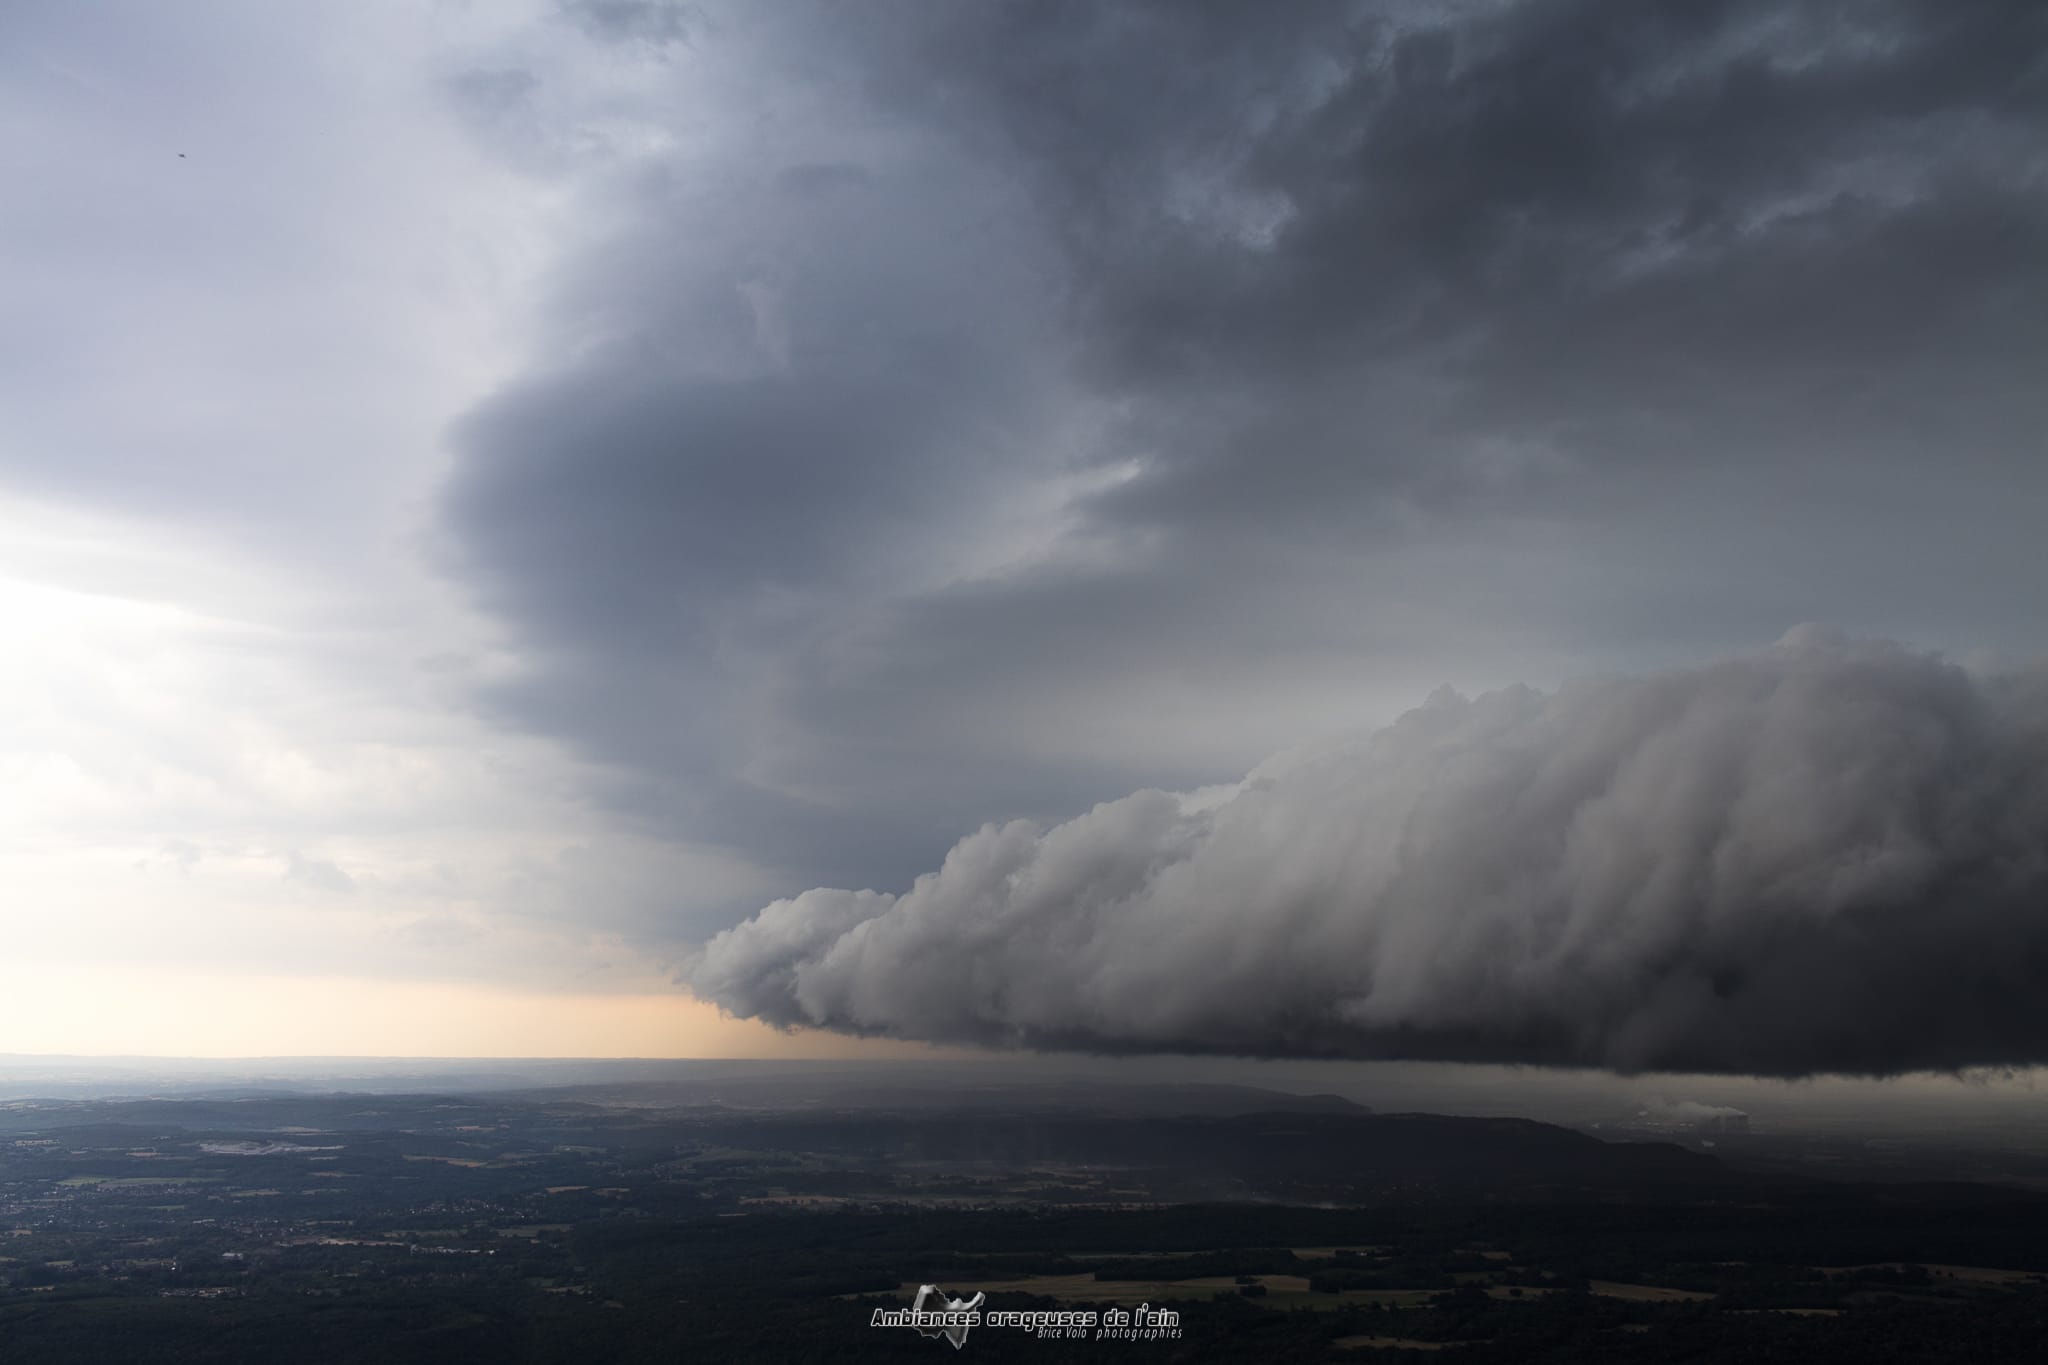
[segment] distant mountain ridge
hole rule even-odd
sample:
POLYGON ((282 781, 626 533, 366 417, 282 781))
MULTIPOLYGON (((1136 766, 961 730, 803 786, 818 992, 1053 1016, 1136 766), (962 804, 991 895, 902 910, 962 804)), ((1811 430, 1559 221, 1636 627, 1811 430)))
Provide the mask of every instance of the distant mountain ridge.
POLYGON ((1714 1185, 1731 1178, 1719 1160, 1669 1143, 1608 1143, 1573 1130, 1530 1120, 1429 1115, 1271 1111, 1218 1116, 1126 1117, 1057 1113, 987 1115, 957 1110, 937 1113, 781 1114, 720 1122, 720 1128, 761 1146, 865 1152, 894 1161, 985 1165, 992 1168, 1095 1167, 1182 1173, 1243 1197, 1325 1200, 1376 1197, 1395 1187, 1419 1184, 1520 1193, 1547 1186, 1660 1189, 1714 1185))

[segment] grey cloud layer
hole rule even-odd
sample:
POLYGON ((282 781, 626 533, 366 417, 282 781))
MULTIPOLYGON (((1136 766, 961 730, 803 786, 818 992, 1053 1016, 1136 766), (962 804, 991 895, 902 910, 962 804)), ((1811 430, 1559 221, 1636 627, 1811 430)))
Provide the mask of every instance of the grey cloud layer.
POLYGON ((1975 676, 1928 655, 1803 629, 1763 652, 1674 671, 1464 697, 1444 691, 1370 739, 1256 774, 1227 796, 1140 792, 1050 828, 1022 821, 983 827, 902 896, 820 889, 774 904, 710 941, 682 978, 693 991, 744 1017, 865 1034, 1034 1048, 1463 1060, 1781 1075, 2038 1063, 2048 1058, 2048 668, 1975 676))
MULTIPOLYGON (((682 150, 652 153, 605 203, 609 228, 560 272, 545 363, 468 417, 444 510, 459 572, 509 628, 526 670, 487 699, 507 722, 565 737, 615 770, 614 804, 657 827, 730 843, 801 884, 902 885, 964 820, 1063 814, 1134 786, 1209 782, 1284 744, 1358 725, 1447 677, 1471 685, 1702 657, 1814 619, 1951 649, 2047 647, 2029 586, 2048 572, 2038 532, 2048 299, 2042 7, 1984 0, 1846 5, 1560 3, 1257 6, 1169 3, 679 7, 575 4, 558 28, 648 65, 656 92, 725 82, 722 99, 662 123, 682 150)), ((527 91, 497 63, 475 100, 527 91)))

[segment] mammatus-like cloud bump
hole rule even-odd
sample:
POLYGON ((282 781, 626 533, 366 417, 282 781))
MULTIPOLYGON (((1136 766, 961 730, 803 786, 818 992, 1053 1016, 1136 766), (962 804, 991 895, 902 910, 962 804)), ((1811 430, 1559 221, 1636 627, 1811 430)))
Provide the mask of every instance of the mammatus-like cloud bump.
POLYGON ((1033 1048, 1460 1060, 1779 1075, 1908 1071, 2048 1061, 2048 667, 1976 674, 1927 654, 1802 627, 1763 651, 1657 674, 1577 681, 1550 695, 1519 686, 1471 698, 1444 691, 1366 740, 1255 772, 1223 799, 1141 791, 1054 827, 994 823, 967 837, 904 895, 813 889, 710 939, 683 970, 682 984, 730 1011, 786 1027, 1033 1048))

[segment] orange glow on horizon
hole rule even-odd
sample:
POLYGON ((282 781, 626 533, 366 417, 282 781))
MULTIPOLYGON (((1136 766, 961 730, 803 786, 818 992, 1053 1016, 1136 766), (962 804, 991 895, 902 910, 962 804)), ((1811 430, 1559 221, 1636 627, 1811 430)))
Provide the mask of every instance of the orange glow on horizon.
POLYGON ((870 1058, 950 1055, 925 1045, 861 1040, 813 1031, 787 1035, 762 1024, 721 1016, 715 1007, 682 993, 580 994, 523 991, 476 984, 338 977, 222 974, 164 968, 10 965, 0 968, 0 1053, 217 1058, 312 1056, 492 1058, 870 1058))

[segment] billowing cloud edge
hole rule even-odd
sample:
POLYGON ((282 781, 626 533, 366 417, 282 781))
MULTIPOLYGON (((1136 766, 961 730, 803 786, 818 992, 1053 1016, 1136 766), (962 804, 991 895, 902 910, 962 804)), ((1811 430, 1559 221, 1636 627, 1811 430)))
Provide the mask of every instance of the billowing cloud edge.
POLYGON ((1446 689, 1370 737, 1264 766, 1235 786, 1192 794, 1143 790, 1051 827, 1023 821, 984 825, 902 895, 819 888, 773 904, 704 944, 684 963, 678 983, 728 1012, 786 1028, 1026 1049, 1468 1061, 1785 1076, 2026 1065, 2048 1059, 2048 666, 1973 671, 1904 646, 1802 627, 1758 652, 1646 675, 1579 679, 1550 694, 1519 686, 1468 698, 1446 689))

